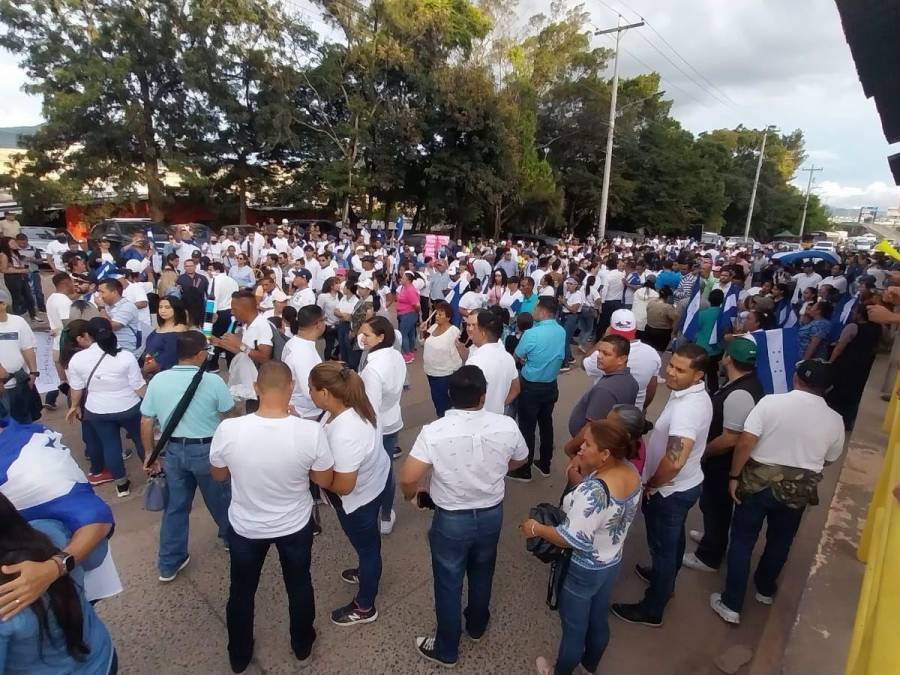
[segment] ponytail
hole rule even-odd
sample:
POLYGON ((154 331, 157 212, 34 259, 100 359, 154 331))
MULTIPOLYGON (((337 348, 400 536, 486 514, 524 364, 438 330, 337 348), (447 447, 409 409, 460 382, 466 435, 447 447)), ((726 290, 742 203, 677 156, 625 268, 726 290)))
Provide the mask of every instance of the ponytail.
POLYGON ((362 378, 354 371, 342 362, 329 361, 318 364, 311 370, 309 378, 311 386, 319 390, 324 389, 328 391, 345 405, 356 411, 358 415, 369 422, 372 426, 376 426, 376 414, 368 398, 362 378))
POLYGON ((87 332, 95 343, 99 346, 101 350, 111 356, 116 356, 120 350, 117 345, 117 338, 112 329, 110 321, 103 317, 94 317, 88 323, 87 332))

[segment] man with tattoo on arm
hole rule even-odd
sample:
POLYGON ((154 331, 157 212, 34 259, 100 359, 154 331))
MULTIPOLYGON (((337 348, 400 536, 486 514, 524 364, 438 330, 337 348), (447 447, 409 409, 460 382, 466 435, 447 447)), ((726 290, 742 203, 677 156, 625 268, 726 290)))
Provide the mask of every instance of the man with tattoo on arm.
POLYGON ((665 607, 672 594, 685 551, 685 523, 688 513, 699 498, 703 476, 701 465, 712 415, 712 404, 703 382, 709 358, 704 349, 695 344, 685 344, 674 353, 666 369, 666 383, 672 394, 658 419, 647 447, 647 458, 643 473, 645 496, 643 507, 651 566, 635 565, 636 574, 649 585, 642 602, 630 604, 612 604, 611 612, 624 621, 656 627, 661 626, 665 607))

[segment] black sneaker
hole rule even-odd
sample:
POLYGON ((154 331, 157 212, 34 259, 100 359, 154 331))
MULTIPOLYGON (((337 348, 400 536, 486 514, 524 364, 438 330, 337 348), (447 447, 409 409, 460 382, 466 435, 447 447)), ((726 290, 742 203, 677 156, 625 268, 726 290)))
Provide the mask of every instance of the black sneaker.
POLYGON ((640 603, 630 604, 617 604, 610 605, 610 611, 617 617, 626 622, 654 627, 658 627, 662 626, 663 622, 661 617, 651 616, 643 607, 640 603))
POLYGON ((373 622, 378 619, 378 614, 377 610, 374 606, 366 611, 358 608, 355 602, 351 603, 332 612, 331 617, 332 623, 339 626, 349 626, 359 624, 364 624, 373 622))
POLYGON ((313 507, 311 517, 313 524, 313 536, 317 536, 321 534, 323 530, 321 526, 318 504, 314 504, 313 507))
POLYGON ((455 666, 457 661, 448 662, 443 660, 438 657, 435 651, 435 637, 417 637, 415 641, 417 651, 421 656, 430 661, 441 666, 451 668, 455 666))
POLYGON ((541 476, 545 478, 550 477, 551 473, 549 463, 534 462, 533 466, 541 476))
POLYGON ((357 585, 359 584, 359 568, 352 568, 341 571, 341 578, 345 583, 357 585))
POLYGON ((511 480, 521 482, 531 482, 532 478, 531 470, 531 466, 523 466, 518 469, 511 471, 506 474, 506 477, 511 480))
POLYGON ((249 653, 244 656, 236 656, 229 651, 229 662, 233 673, 241 673, 245 671, 249 665, 252 658, 255 641, 251 643, 251 647, 249 653))
POLYGON ((636 564, 634 569, 637 576, 643 581, 648 584, 651 583, 652 569, 651 567, 643 566, 639 564, 636 564))
POLYGON ((125 483, 116 485, 116 490, 117 496, 121 498, 129 496, 131 483, 130 480, 126 480, 125 483))
POLYGON ((392 454, 392 459, 396 459, 402 456, 403 452, 402 448, 398 447, 400 446, 395 446, 395 447, 392 454))

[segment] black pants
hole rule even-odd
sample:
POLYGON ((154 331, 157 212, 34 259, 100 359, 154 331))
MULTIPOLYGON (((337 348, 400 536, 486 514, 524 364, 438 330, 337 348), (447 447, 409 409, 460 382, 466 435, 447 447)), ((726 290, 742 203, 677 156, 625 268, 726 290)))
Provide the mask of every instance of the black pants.
MULTIPOLYGON (((232 314, 230 309, 217 311, 217 316, 212 326, 211 332, 214 337, 221 337, 227 332, 232 320, 232 314)), ((224 353, 226 358, 226 363, 230 366, 231 361, 235 355, 216 346, 213 355, 213 362, 216 367, 219 361, 220 356, 224 353)))
POLYGON ((599 339, 604 335, 611 322, 611 316, 615 311, 624 307, 622 300, 608 300, 603 302, 597 325, 596 337, 599 339))
POLYGON ((4 275, 4 280, 9 291, 13 302, 12 313, 19 315, 23 315, 28 314, 31 318, 35 318, 35 310, 34 299, 28 286, 27 274, 21 273, 8 273, 4 275))
POLYGON ((335 351, 338 338, 336 326, 327 326, 323 335, 325 343, 323 359, 327 361, 335 358, 335 351))
POLYGON ((696 550, 696 556, 705 564, 713 568, 719 568, 726 554, 734 504, 728 490, 728 482, 733 452, 711 457, 703 462, 704 477, 699 504, 703 514, 704 536, 696 550))
POLYGON ((237 534, 233 529, 229 527, 228 538, 230 549, 230 591, 226 609, 229 653, 235 661, 249 660, 253 651, 255 597, 263 565, 270 546, 275 545, 278 552, 282 574, 288 598, 291 645, 295 655, 300 659, 305 659, 310 653, 317 634, 314 628, 315 604, 310 572, 313 535, 312 518, 302 529, 292 534, 280 537, 260 539, 250 539, 237 534))
POLYGON ((540 440, 539 462, 542 468, 549 469, 552 457, 554 439, 552 414, 559 395, 557 382, 532 382, 520 377, 521 389, 518 399, 518 424, 529 450, 529 464, 533 461, 535 453, 535 444, 536 428, 539 428, 540 440))
POLYGON ((723 357, 722 353, 714 355, 710 355, 709 360, 709 364, 707 368, 706 377, 707 388, 710 394, 717 392, 719 388, 719 368, 723 357))

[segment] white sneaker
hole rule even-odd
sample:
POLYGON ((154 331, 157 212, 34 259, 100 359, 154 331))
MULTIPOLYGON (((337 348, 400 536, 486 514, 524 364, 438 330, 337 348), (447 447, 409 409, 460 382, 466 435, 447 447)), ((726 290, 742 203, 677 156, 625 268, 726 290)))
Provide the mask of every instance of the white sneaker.
POLYGON ((721 599, 721 593, 714 593, 710 595, 710 607, 726 622, 735 625, 740 625, 740 614, 725 606, 721 599))
POLYGON ((716 573, 718 570, 707 565, 698 558, 695 553, 691 552, 692 553, 685 553, 683 557, 682 564, 684 566, 697 571, 716 573))
POLYGON ((551 675, 553 672, 553 668, 547 658, 541 656, 536 659, 536 672, 540 675, 551 675))
POLYGON ((390 520, 385 520, 380 518, 379 521, 380 533, 383 535, 387 535, 391 534, 395 524, 396 520, 396 513, 392 508, 390 515, 390 520))
POLYGON ((769 606, 773 605, 774 601, 774 596, 766 596, 756 591, 755 598, 759 603, 764 605, 769 606))
POLYGON ((704 532, 699 530, 689 530, 689 538, 695 543, 700 544, 704 536, 704 532))

